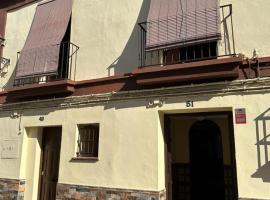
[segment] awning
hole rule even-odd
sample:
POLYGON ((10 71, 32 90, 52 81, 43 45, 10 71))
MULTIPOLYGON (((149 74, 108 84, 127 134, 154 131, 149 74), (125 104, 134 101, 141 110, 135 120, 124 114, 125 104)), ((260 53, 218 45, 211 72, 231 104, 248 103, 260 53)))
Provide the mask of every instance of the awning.
POLYGON ((150 8, 148 17, 147 22, 147 27, 146 48, 150 49, 153 48, 164 48, 168 46, 172 46, 180 43, 187 44, 212 40, 216 40, 220 38, 219 17, 219 0, 151 0, 150 8))
POLYGON ((43 74, 56 74, 58 69, 58 64, 60 49, 60 45, 66 32, 69 22, 71 16, 72 4, 72 0, 45 0, 38 4, 34 18, 26 41, 24 46, 22 50, 17 64, 16 77, 17 78, 25 77, 43 74))

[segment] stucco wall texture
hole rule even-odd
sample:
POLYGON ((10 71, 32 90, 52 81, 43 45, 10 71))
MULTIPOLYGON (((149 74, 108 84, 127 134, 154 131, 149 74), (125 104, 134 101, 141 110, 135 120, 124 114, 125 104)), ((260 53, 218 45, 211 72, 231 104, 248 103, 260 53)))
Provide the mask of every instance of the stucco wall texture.
MULTIPOLYGON (((270 156, 269 146, 259 145, 258 140, 264 138, 270 127, 268 116, 270 94, 262 91, 261 93, 215 96, 172 97, 167 98, 163 107, 147 108, 148 100, 144 99, 117 101, 82 107, 71 108, 22 110, 22 118, 11 119, 10 112, 0 112, 0 147, 6 139, 18 141, 19 146, 18 157, 11 159, 0 158, 0 178, 26 180, 25 199, 35 199, 37 195, 37 188, 39 169, 41 127, 52 126, 62 126, 62 138, 59 177, 59 183, 67 184, 86 185, 96 187, 121 188, 133 190, 154 191, 163 191, 165 187, 165 174, 163 128, 163 117, 165 113, 208 112, 206 111, 232 111, 236 108, 247 108, 247 124, 241 125, 234 124, 238 189, 239 197, 247 198, 270 199, 269 169, 264 170, 269 164, 266 158, 270 156), (100 131, 99 160, 95 162, 74 162, 70 160, 76 155, 77 125, 86 123, 100 123, 100 131), (187 110, 185 102, 192 99, 195 107, 187 110), (39 120, 39 116, 44 116, 44 121, 39 120)), ((130 72, 138 66, 138 38, 137 23, 146 19, 143 6, 147 6, 143 0, 91 0, 74 0, 72 18, 71 41, 80 46, 77 63, 76 80, 92 79, 125 72, 130 72)), ((270 22, 266 20, 269 16, 270 4, 269 0, 259 0, 255 1, 245 0, 221 0, 222 5, 232 3, 235 30, 236 52, 251 57, 254 48, 258 49, 261 56, 270 56, 270 42, 265 41, 270 37, 270 22)), ((0 79, 1 87, 10 87, 13 83, 17 52, 21 50, 29 30, 37 3, 8 12, 6 34, 7 43, 4 49, 4 57, 11 58, 11 63, 7 76, 0 79)))
MULTIPOLYGON (((194 109, 187 110, 185 104, 186 98, 168 98, 164 106, 160 108, 146 108, 148 103, 145 99, 129 101, 110 102, 106 104, 80 108, 52 109, 24 111, 21 121, 21 127, 25 127, 22 134, 18 135, 18 119, 10 119, 10 112, 3 113, 0 122, 1 140, 11 138, 23 143, 19 158, 10 160, 0 159, 1 168, 0 177, 6 178, 27 179, 31 178, 35 182, 38 178, 38 172, 33 173, 33 166, 38 166, 39 153, 38 134, 38 129, 32 127, 63 126, 59 178, 59 183, 119 188, 158 191, 165 189, 164 156, 164 149, 162 117, 164 113, 176 113, 230 110, 244 106, 247 110, 247 125, 234 125, 236 152, 238 187, 240 197, 261 198, 270 198, 269 190, 268 175, 261 170, 266 164, 264 146, 260 146, 260 157, 258 157, 257 140, 257 133, 262 140, 270 124, 267 119, 269 106, 268 105, 269 94, 259 94, 241 95, 235 95, 208 97, 193 97, 194 103, 194 109), (76 150, 76 135, 77 125, 86 123, 100 123, 100 135, 99 162, 72 162, 71 158, 75 156, 76 150), (265 116, 266 129, 263 129, 263 116, 265 116), (44 122, 39 120, 39 116, 44 116, 44 122), (258 170, 258 159, 262 164, 258 170), (9 137, 7 130, 14 134, 9 137), (256 121, 260 125, 256 130, 256 121), (36 137, 35 142, 31 141, 36 137), (37 135, 31 137, 31 134, 37 135), (29 149, 38 149, 33 151, 29 149)), ((26 182, 26 191, 28 186, 26 182)))
MULTIPOLYGON (((110 1, 102 0, 94 0, 92 1, 86 0, 73 1, 73 6, 71 24, 71 41, 80 47, 78 54, 77 65, 78 67, 75 76, 75 80, 84 80, 105 77, 118 74, 131 72, 139 66, 140 37, 138 23, 146 21, 149 8, 149 1, 135 0, 130 1, 122 0, 114 0, 110 1)), ((267 20, 270 7, 270 3, 266 0, 251 1, 245 0, 241 1, 233 0, 220 0, 220 5, 232 4, 233 8, 233 19, 236 53, 241 53, 248 57, 253 57, 253 50, 256 49, 260 56, 270 56, 270 43, 265 40, 270 37, 270 22, 267 20)), ((17 57, 17 52, 21 51, 29 31, 36 7, 38 3, 34 3, 18 9, 9 11, 7 16, 6 37, 7 44, 4 49, 4 57, 12 59, 7 76, 1 78, 1 87, 11 87, 13 83, 14 70, 16 65, 17 57)), ((224 44, 219 43, 220 55, 224 54, 224 44)))

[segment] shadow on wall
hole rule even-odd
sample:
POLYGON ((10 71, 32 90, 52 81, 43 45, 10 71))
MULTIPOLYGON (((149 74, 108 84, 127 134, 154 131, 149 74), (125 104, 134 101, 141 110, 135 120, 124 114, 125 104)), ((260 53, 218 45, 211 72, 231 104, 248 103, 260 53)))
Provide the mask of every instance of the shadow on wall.
POLYGON ((264 181, 262 182, 266 182, 270 183, 270 162, 269 158, 270 148, 270 134, 268 129, 270 129, 270 108, 255 118, 256 128, 256 137, 257 143, 256 141, 257 151, 258 163, 258 167, 257 171, 253 174, 252 173, 251 177, 256 178, 260 178, 264 181))
POLYGON ((108 68, 107 66, 108 76, 109 76, 132 72, 135 69, 139 66, 139 59, 140 55, 139 54, 141 46, 140 43, 140 36, 139 27, 138 23, 147 21, 146 20, 149 12, 150 6, 150 1, 148 0, 146 1, 144 0, 141 7, 140 12, 129 39, 122 53, 119 57, 119 58, 114 61, 108 68))

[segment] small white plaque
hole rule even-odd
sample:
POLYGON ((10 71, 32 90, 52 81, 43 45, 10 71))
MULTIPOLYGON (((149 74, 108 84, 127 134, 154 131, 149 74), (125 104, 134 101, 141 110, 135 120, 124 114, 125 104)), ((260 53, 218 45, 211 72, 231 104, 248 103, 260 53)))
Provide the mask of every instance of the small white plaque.
POLYGON ((18 153, 19 145, 18 140, 5 140, 1 141, 1 146, 0 144, 1 150, 1 158, 4 159, 14 159, 18 158, 18 153))

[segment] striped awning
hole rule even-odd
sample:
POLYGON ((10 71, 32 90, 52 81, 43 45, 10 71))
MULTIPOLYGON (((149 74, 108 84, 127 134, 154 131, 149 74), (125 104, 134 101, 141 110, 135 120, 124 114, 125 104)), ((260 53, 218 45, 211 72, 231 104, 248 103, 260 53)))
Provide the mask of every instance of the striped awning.
POLYGON ((212 40, 216 40, 220 37, 219 18, 219 4, 218 0, 151 0, 149 13, 147 21, 147 29, 146 46, 148 49, 155 48, 163 48, 168 46, 172 46, 181 43, 185 44, 212 40))
POLYGON ((71 15, 72 5, 72 0, 44 0, 38 4, 34 18, 26 41, 24 46, 22 50, 17 64, 16 77, 17 78, 32 76, 39 74, 56 74, 58 69, 58 65, 60 50, 60 45, 66 32, 70 19, 71 15))

